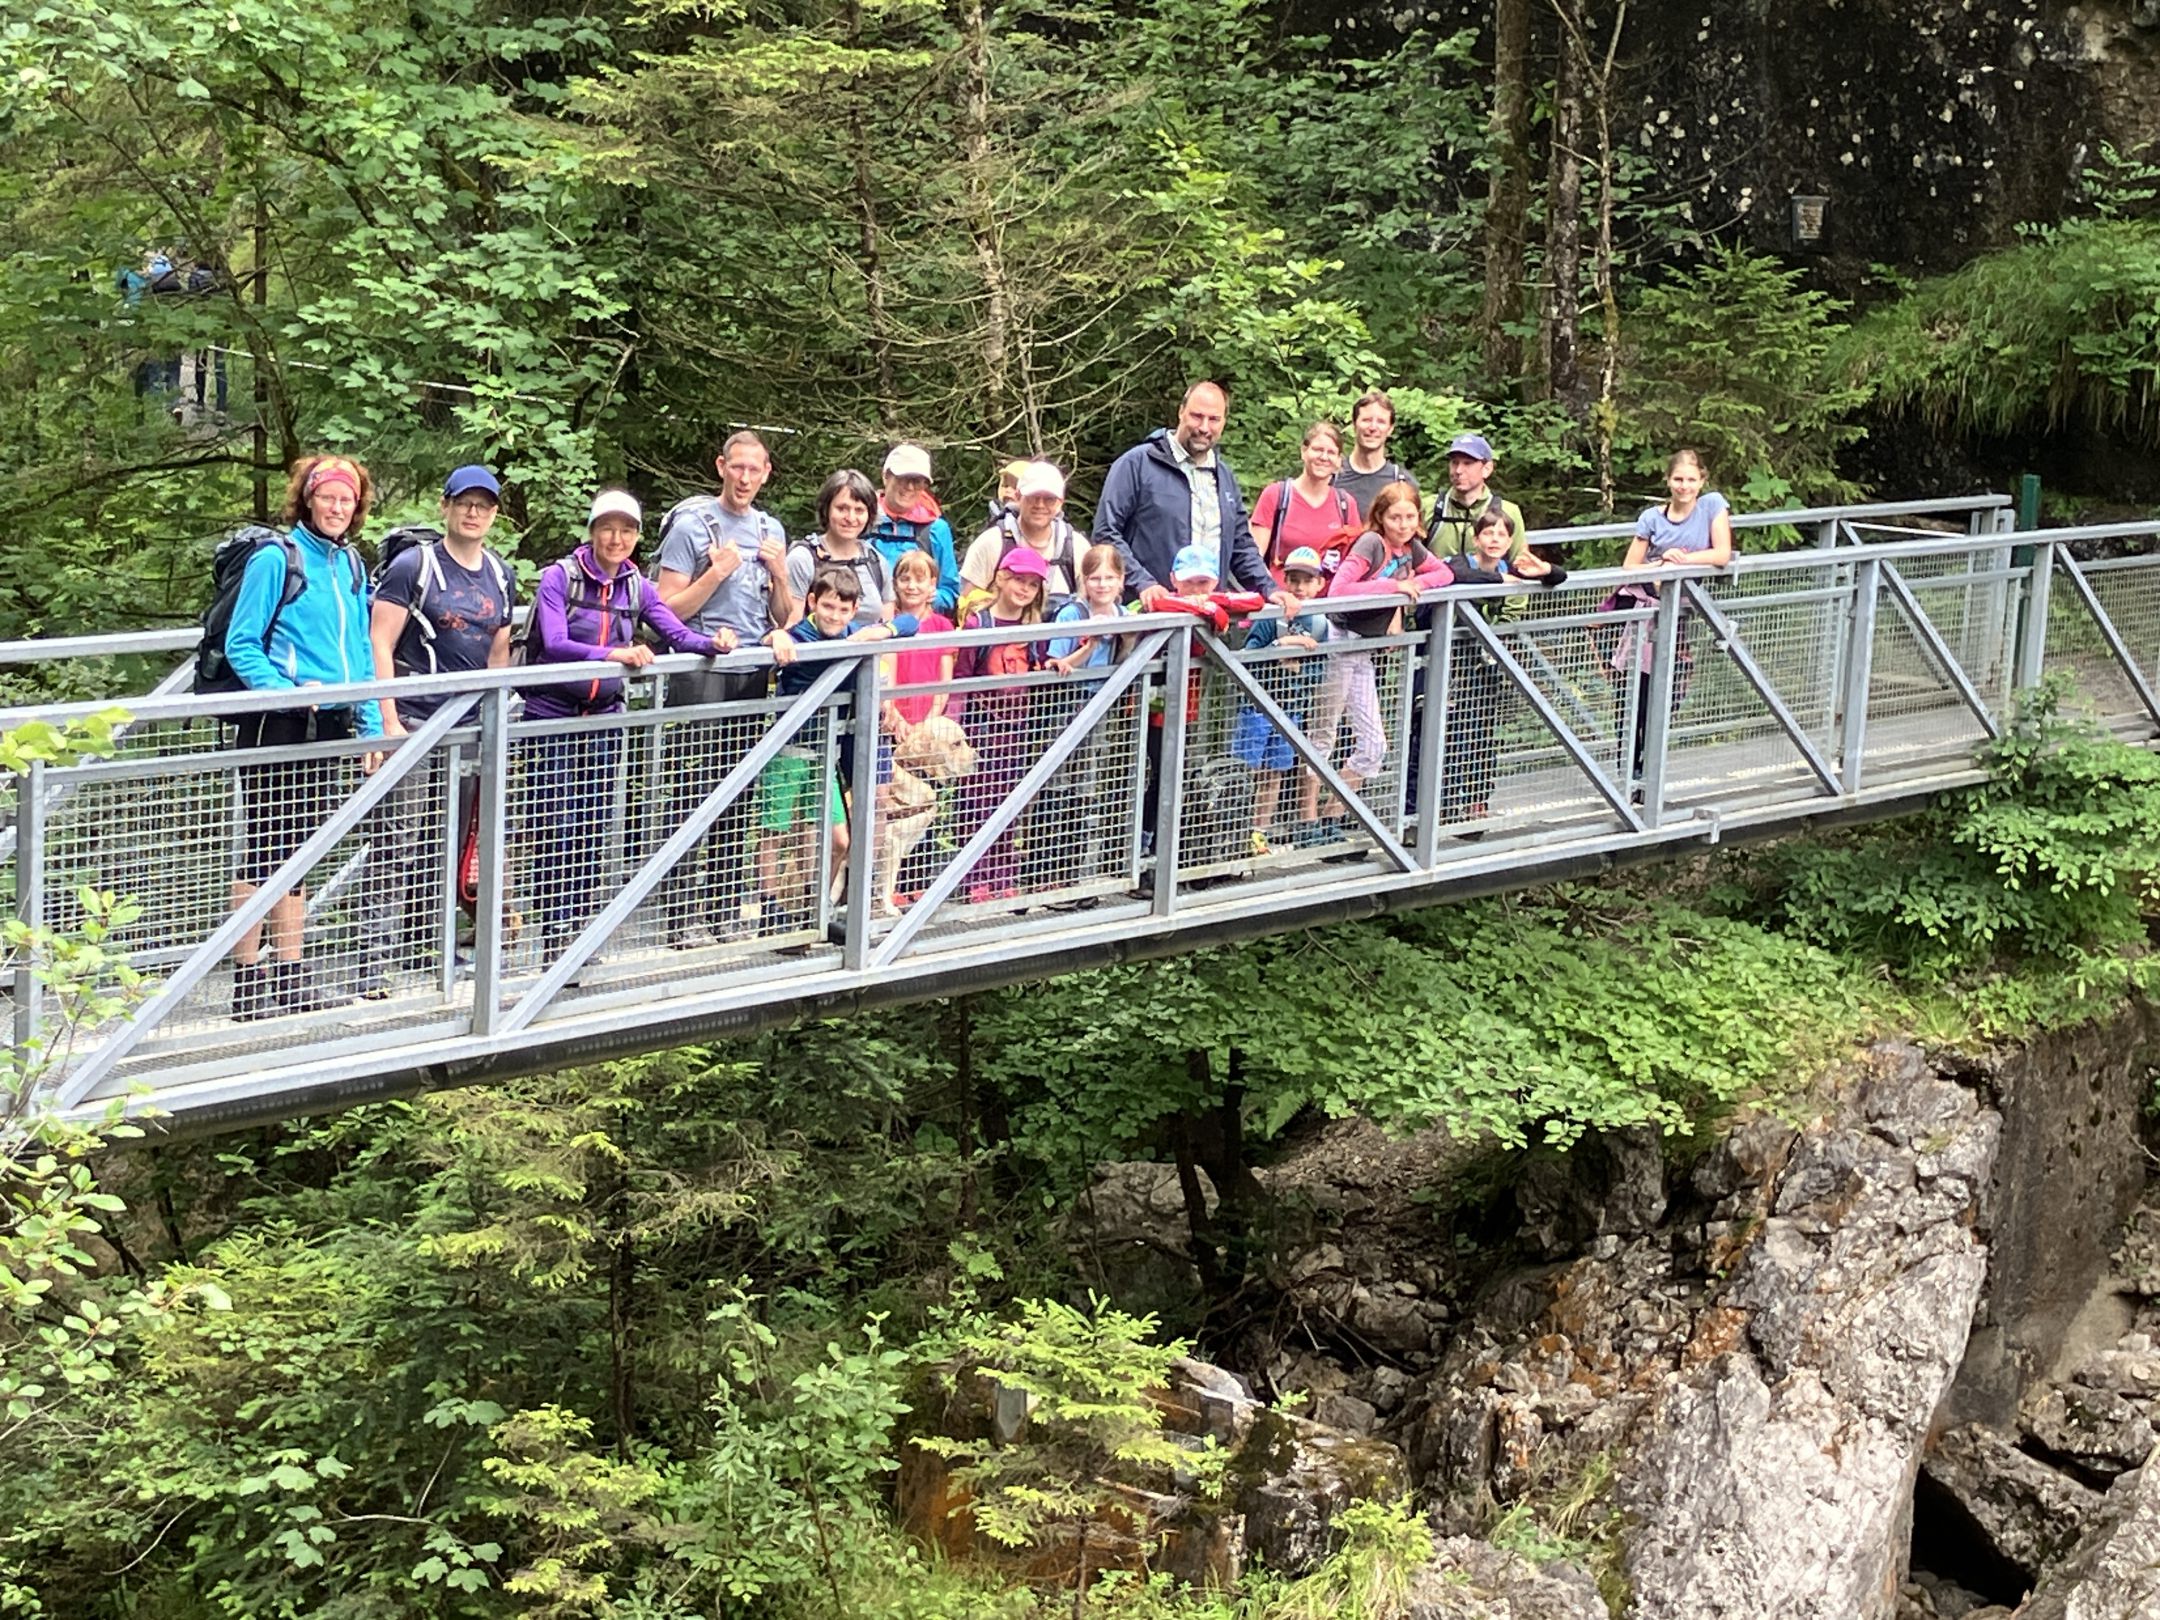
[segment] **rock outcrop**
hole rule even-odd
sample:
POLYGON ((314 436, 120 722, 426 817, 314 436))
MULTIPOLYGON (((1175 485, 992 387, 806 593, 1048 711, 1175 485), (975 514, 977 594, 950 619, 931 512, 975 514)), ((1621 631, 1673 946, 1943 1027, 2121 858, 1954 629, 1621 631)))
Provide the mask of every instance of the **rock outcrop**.
POLYGON ((1886 1052, 1886 1071, 1863 1083, 1851 1112, 1802 1135, 1765 1221, 1717 1309, 1738 1314, 1732 1347, 1678 1378, 1650 1418, 1647 1443, 1625 1467, 1622 1500, 1632 1515, 1627 1564, 1642 1613, 1798 1620, 1889 1620, 1902 1584, 1913 1486, 1931 1420, 1957 1371, 1987 1266, 1969 1223, 1992 1167, 2000 1120, 1963 1087, 1935 1077, 1913 1050, 1886 1052))
POLYGON ((1468 1537, 1450 1537, 1437 1542, 1433 1559, 1420 1571, 1406 1597, 1405 1620, 1609 1620, 1609 1612, 1590 1576, 1571 1566, 1550 1566, 1542 1571, 1518 1555, 1468 1537))
MULTIPOLYGON (((1446 1531, 1471 1531, 1502 1506, 1576 1479, 1599 1458, 1619 1458, 1612 1494, 1635 1614, 1723 1620, 1891 1620, 1902 1583, 1912 1491, 1929 1426, 1958 1368, 1987 1265, 1971 1224, 1992 1170, 2000 1121, 1969 1089, 1940 1076, 1914 1048, 1889 1044, 1870 1053, 1867 1071, 1801 1132, 1764 1118, 1738 1129, 1694 1167, 1666 1227, 1631 1235, 1605 1230, 1574 1263, 1530 1269, 1488 1291, 1455 1349, 1408 1397, 1398 1431, 1446 1531)), ((1610 1198, 1601 1172, 1592 1203, 1620 1227, 1654 1203, 1635 1176, 1625 1197, 1610 1198)))
POLYGON ((2079 1546, 2060 1564, 2016 1611, 2016 1620, 2151 1620, 2160 1613, 2160 1465, 2152 1464, 2118 1479, 2106 1496, 2096 1523, 2079 1546))

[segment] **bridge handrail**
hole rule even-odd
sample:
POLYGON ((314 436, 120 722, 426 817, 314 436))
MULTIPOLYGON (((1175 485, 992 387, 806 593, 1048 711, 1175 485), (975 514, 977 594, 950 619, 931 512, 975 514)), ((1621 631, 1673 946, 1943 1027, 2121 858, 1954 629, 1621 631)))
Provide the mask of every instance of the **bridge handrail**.
MULTIPOLYGON (((1765 573, 1819 571, 1831 555, 1841 567, 1871 560, 1893 563, 1911 557, 1945 558, 2003 551, 2013 544, 2075 545, 2083 541, 2160 538, 2160 522, 2106 524, 2005 534, 1891 541, 1841 547, 1832 555, 1818 549, 1739 555, 1723 569, 1708 566, 1586 569, 1570 572, 1570 584, 1611 588, 1627 583, 1741 577, 1765 573)), ((629 679, 721 669, 746 671, 774 667, 770 649, 750 646, 712 659, 692 654, 660 654, 640 671, 607 661, 516 665, 501 669, 403 677, 305 688, 311 705, 345 705, 389 697, 423 697, 506 687, 516 690, 557 686, 587 678, 629 679)), ((295 690, 289 689, 209 695, 146 696, 0 708, 0 730, 34 718, 61 722, 124 707, 135 722, 279 711, 295 708, 295 690)), ((1076 626, 1047 622, 1036 625, 953 631, 910 639, 910 648, 944 650, 1028 640, 1066 639, 1076 626)), ((1423 593, 1420 603, 1536 596, 1544 588, 1534 582, 1491 586, 1450 586, 1423 593)), ((892 643, 841 643, 801 646, 796 660, 811 665, 897 651, 892 643)), ((1317 600, 1314 609, 1330 616, 1400 603, 1399 592, 1317 600)), ((1116 620, 1119 635, 1191 625, 1190 615, 1145 612, 1116 620)), ((9 650, 31 643, 0 643, 0 664, 9 650)), ((1280 617, 1271 606, 1255 618, 1280 617)))
MULTIPOLYGON (((804 691, 719 698, 645 686, 651 675, 772 667, 771 653, 540 666, 251 694, 119 700, 152 719, 126 758, 29 769, 8 781, 15 904, 32 926, 67 926, 83 886, 141 895, 144 915, 120 944, 159 985, 143 1012, 72 1055, 49 1095, 63 1108, 100 1106, 137 1088, 194 1120, 504 1072, 778 1020, 795 1010, 960 991, 1052 966, 1164 953, 1178 945, 1553 876, 1586 874, 1656 850, 1906 807, 1979 775, 1971 745, 2006 730, 2017 694, 2060 668, 2117 736, 2160 745, 2160 522, 2025 533, 1956 534, 1744 556, 1727 568, 1580 569, 1556 590, 1536 583, 1432 591, 1430 622, 1395 635, 1255 651, 1175 611, 1093 623, 1133 643, 1109 668, 899 682, 879 666, 908 642, 809 644, 804 691), (250 1026, 225 956, 282 893, 301 898, 331 989, 357 995, 386 950, 407 961, 381 1010, 295 1007, 250 1026), (354 768, 362 738, 236 752, 209 726, 159 731, 156 721, 385 695, 458 694, 370 775, 354 768), (887 752, 860 744, 850 711, 944 694, 978 756, 930 807, 886 793, 887 752), (521 721, 509 693, 598 676, 629 682, 634 703, 621 713, 521 721), (1257 795, 1308 776, 1335 810, 1291 811, 1287 850, 1251 835, 1287 825, 1257 795), (1338 731, 1361 679, 1380 767, 1341 766, 1338 731), (452 885, 475 861, 468 973, 452 885), (832 777, 846 788, 847 841, 820 835, 832 777), (1606 609, 1612 586, 1655 581, 1655 600, 1606 609), (1531 611, 1487 617, 1477 607, 1519 595, 1531 611), (410 928, 383 932, 385 893, 410 928), (241 864, 268 848, 274 871, 241 864)), ((1051 623, 921 637, 924 650, 1075 636, 1081 626, 1051 623)), ((40 980, 19 963, 11 1008, 19 1047, 40 1037, 40 980)), ((1330 614, 1403 602, 1383 594, 1314 603, 1330 614)), ((81 703, 25 712, 52 719, 110 705, 81 703)))
MULTIPOLYGON (((110 657, 190 652, 200 643, 200 625, 185 625, 166 629, 0 640, 0 667, 42 663, 77 657, 110 657)), ((1874 516, 1919 516, 1985 512, 2009 507, 2011 497, 1993 493, 1922 501, 1807 508, 1732 515, 1736 529, 1813 526, 1858 521, 1874 516)), ((1527 536, 1534 546, 1564 546, 1590 540, 1624 538, 1635 533, 1633 521, 1533 530, 1527 536)))

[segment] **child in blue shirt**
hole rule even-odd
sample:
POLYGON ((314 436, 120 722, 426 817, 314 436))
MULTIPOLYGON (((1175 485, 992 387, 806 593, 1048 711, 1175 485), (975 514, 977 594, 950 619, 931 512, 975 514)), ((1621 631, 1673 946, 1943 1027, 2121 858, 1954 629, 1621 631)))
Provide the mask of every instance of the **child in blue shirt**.
MULTIPOLYGON (((840 778, 827 780, 825 796, 815 793, 822 749, 815 739, 823 718, 811 721, 767 768, 759 780, 760 818, 758 853, 762 917, 760 932, 791 932, 809 924, 817 896, 807 893, 815 879, 810 834, 821 796, 831 833, 831 873, 844 873, 849 840, 843 784, 852 779, 853 731, 839 741, 840 778)), ((796 662, 797 647, 837 641, 874 641, 915 633, 916 621, 908 615, 851 630, 862 593, 855 570, 843 563, 822 567, 810 583, 803 617, 791 626, 770 632, 764 639, 775 657, 775 694, 788 699, 808 690, 824 666, 796 662)), ((889 776, 889 751, 881 741, 878 769, 881 782, 889 776)))
MULTIPOLYGON (((1241 708, 1235 719, 1232 748, 1237 758, 1255 772, 1254 818, 1250 844, 1256 857, 1274 853, 1269 840, 1284 783, 1297 758, 1286 735, 1255 707, 1241 708)), ((1255 667, 1255 675, 1302 731, 1307 711, 1323 674, 1321 660, 1313 657, 1260 660, 1255 667)), ((1303 612, 1288 620, 1261 620, 1252 626, 1245 644, 1247 651, 1271 647, 1316 651, 1326 634, 1326 620, 1318 613, 1303 612)), ((1295 548, 1283 562, 1284 586, 1302 602, 1317 598, 1326 586, 1319 554, 1311 547, 1295 548)), ((1310 842, 1301 825, 1295 842, 1310 842)))

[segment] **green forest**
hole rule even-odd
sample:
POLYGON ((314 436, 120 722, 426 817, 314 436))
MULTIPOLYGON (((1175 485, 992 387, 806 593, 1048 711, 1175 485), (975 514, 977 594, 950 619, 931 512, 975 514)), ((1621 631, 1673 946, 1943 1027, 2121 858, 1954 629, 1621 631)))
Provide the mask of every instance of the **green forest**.
MULTIPOLYGON (((1414 1501, 1353 1508, 1321 1563, 1212 1592, 1131 1570, 1028 1580, 1022 1549, 1109 1512, 1105 1474, 1172 1467, 1204 1499, 1221 1471, 1172 1448, 1154 1392, 1185 1351, 1253 1371, 1277 1328, 1283 1255, 1314 1217, 1255 1173, 1332 1119, 1448 1134, 1462 1161, 1415 1234, 1464 1293, 1507 1247, 1508 1187, 1523 1167, 1618 1128, 1651 1127, 1680 1159, 1742 1109, 1789 1107, 1869 1033, 1973 1044, 2094 1018, 2150 988, 2160 896, 2160 758, 2082 729, 2074 694, 2049 690, 1988 753, 1994 780, 1892 825, 1571 885, 194 1141, 15 1119, 0 1164, 0 1613, 68 1620, 450 1617, 1385 1620, 1432 1539, 1414 1501), (1170 1295, 1122 1300, 1072 1230, 1101 1165, 1173 1165, 1188 1193, 1170 1295), (935 1453, 974 1497, 977 1535, 1012 1558, 949 1561, 895 1518, 895 1476, 935 1453), (925 1414, 984 1377, 1035 1401, 1028 1443, 992 1448, 929 1434, 925 1414)), ((1015 454, 1058 459, 1082 521, 1105 467, 1205 375, 1231 390, 1227 453, 1249 485, 1293 468, 1301 427, 1385 385, 1410 465, 1433 467, 1458 431, 1492 438, 1503 485, 1541 527, 1633 512, 1680 444, 1699 445, 1737 508, 1863 496, 1853 449, 1897 424, 1952 445, 2087 435, 2142 453, 2160 441, 2160 166, 2101 145, 2051 213, 1950 270, 1869 266, 1849 285, 1714 223, 1646 155, 1638 10, 1600 0, 1502 1, 1460 28, 1378 18, 1331 31, 1251 0, 1133 4, 460 0, 6 0, 0 40, 0 637, 190 624, 202 610, 217 536, 275 502, 292 459, 327 448, 364 458, 382 490, 374 527, 430 512, 447 467, 484 460, 504 475, 504 544, 529 571, 565 551, 603 481, 663 502, 705 487, 726 433, 755 424, 776 448, 771 505, 797 527, 821 478, 908 436, 933 448, 948 504, 972 506, 1015 454), (153 252, 204 272, 178 296, 122 286, 153 252), (178 355, 211 380, 203 400, 143 385, 145 362, 178 355)), ((1489 1527, 1521 1549, 1600 1565, 1597 1519, 1577 1511, 1489 1527)), ((83 985, 106 980, 97 908, 58 960, 83 985)), ((107 671, 61 666, 37 696, 111 690, 107 671)), ((12 738, 8 769, 68 740, 12 738)))

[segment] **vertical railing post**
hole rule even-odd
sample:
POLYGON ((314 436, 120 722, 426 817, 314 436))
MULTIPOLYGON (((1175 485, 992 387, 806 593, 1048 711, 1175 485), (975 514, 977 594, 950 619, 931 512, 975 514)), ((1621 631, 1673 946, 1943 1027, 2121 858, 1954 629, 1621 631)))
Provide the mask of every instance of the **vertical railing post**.
MULTIPOLYGON (((16 840, 15 856, 18 918, 30 932, 16 959, 12 990, 14 1005, 14 1041, 19 1075, 26 1081, 34 1074, 42 1021, 42 986, 38 978, 37 939, 45 924, 45 764, 32 759, 20 780, 15 820, 16 840)), ((19 1109, 25 1099, 6 1099, 19 1109)))
POLYGON ((1423 714, 1420 757, 1414 761, 1418 815, 1415 852, 1419 865, 1429 868, 1436 863, 1441 819, 1453 639, 1456 605, 1451 599, 1438 603, 1427 644, 1422 694, 1423 714))
POLYGON ((446 742, 441 764, 443 845, 438 893, 439 913, 435 935, 439 954, 438 985, 446 999, 454 994, 456 977, 456 942, 459 905, 458 894, 462 849, 463 819, 459 814, 466 763, 462 746, 446 742))
MULTIPOLYGON (((1846 655, 1845 637, 1847 626, 1843 605, 1834 603, 1826 619, 1827 634, 1821 638, 1817 655, 1816 689, 1821 695, 1821 722, 1826 732, 1832 722, 1839 692, 1838 675, 1846 655)), ((1818 525, 1817 546, 1829 560, 1821 584, 1828 589, 1836 589, 1852 571, 1852 565, 1833 559, 1840 525, 1835 519, 1818 525)))
POLYGON ((2018 548, 2031 554, 2021 617, 2021 630, 2014 684, 2019 693, 2038 687, 2044 673, 2055 547, 2051 541, 2018 548))
POLYGON ((1856 795, 1862 785, 1877 608, 1880 586, 1880 563, 1869 559, 1856 570, 1849 610, 1844 614, 1846 658, 1840 681, 1840 780, 1845 796, 1856 795))
POLYGON ((1644 727, 1643 770, 1640 786, 1643 820, 1649 828, 1662 825, 1669 747, 1676 684, 1682 592, 1670 581, 1660 590, 1653 629, 1655 638, 1647 714, 1638 716, 1638 724, 1644 727))
POLYGON ((501 988, 504 963, 503 915, 506 896, 507 825, 511 691, 500 686, 488 692, 481 703, 478 760, 477 843, 478 866, 474 926, 474 976, 472 1028, 475 1035, 493 1035, 502 1009, 501 988))
POLYGON ((850 807, 843 950, 843 966, 856 972, 868 967, 870 958, 873 889, 876 885, 874 861, 877 826, 877 758, 880 745, 880 708, 879 657, 865 654, 854 672, 851 707, 854 739, 850 777, 850 807))
POLYGON ((1192 667, 1190 633, 1179 633, 1167 645, 1162 737, 1157 781, 1153 786, 1156 808, 1153 913, 1167 918, 1175 909, 1183 797, 1183 767, 1187 736, 1187 706, 1192 667))

